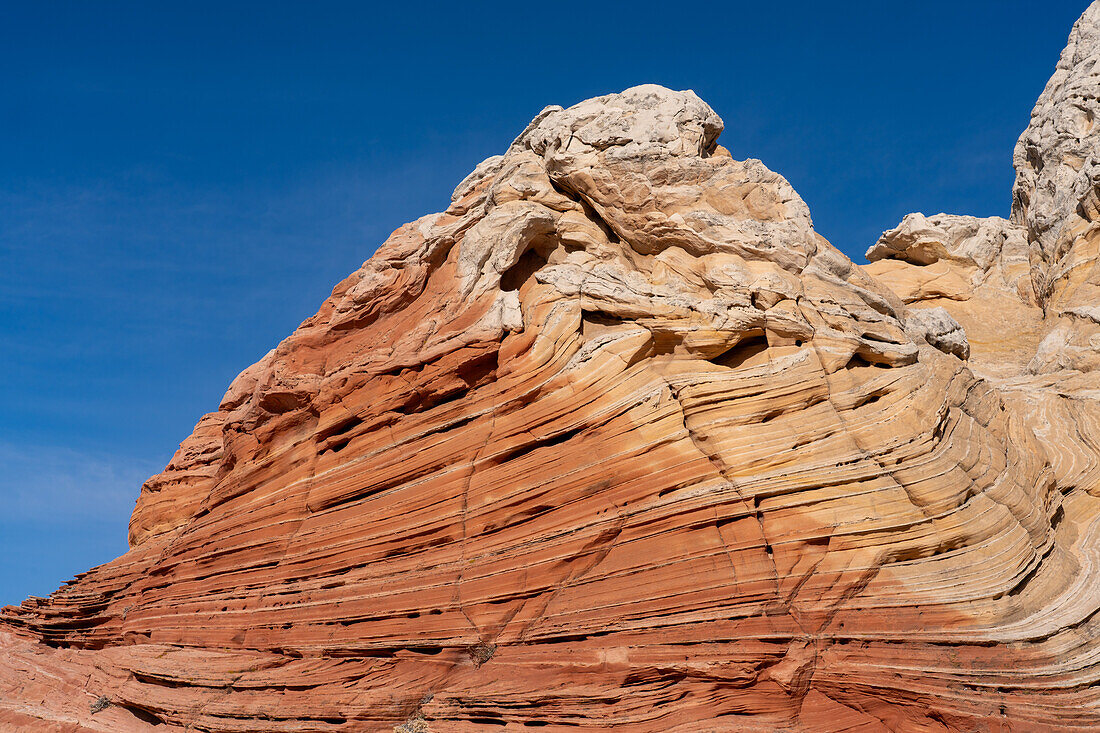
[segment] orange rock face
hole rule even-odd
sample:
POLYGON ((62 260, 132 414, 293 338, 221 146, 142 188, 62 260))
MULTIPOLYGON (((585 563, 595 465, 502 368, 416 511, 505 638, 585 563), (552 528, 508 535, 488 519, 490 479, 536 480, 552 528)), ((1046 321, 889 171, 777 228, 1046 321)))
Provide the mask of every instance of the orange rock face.
POLYGON ((82 575, 50 596, 5 609, 0 627, 0 729, 65 731, 447 731, 612 729, 630 731, 1084 731, 1100 727, 1100 484, 1097 479, 1100 409, 1090 373, 1027 369, 1048 324, 1035 288, 1026 230, 1005 220, 915 219, 884 238, 865 272, 814 232, 807 207, 784 179, 754 160, 736 162, 716 142, 723 123, 695 94, 645 86, 541 113, 503 155, 487 160, 459 186, 447 211, 405 225, 286 341, 238 377, 161 474, 146 482, 131 520, 129 553, 82 575), (994 312, 1019 327, 1001 342, 986 317, 994 312))

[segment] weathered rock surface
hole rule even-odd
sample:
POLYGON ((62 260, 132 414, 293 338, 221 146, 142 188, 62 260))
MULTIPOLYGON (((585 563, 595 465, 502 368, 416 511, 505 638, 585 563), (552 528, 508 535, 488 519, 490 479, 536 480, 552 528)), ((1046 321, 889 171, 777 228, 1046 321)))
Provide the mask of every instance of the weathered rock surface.
POLYGON ((1100 210, 1100 135, 1093 130, 1100 104, 1100 6, 1092 3, 1075 25, 1055 71, 1032 112, 1031 123, 1018 142, 1014 155, 1017 177, 1013 192, 1012 220, 1028 231, 1036 292, 1046 314, 1053 322, 1030 368, 1036 372, 1055 372, 1066 369, 1091 371, 1100 366, 1100 273, 1098 269, 1100 210))
POLYGON ((1100 7, 1093 2, 1074 26, 1054 73, 1032 111, 1030 124, 1017 143, 1013 158, 1017 176, 1013 192, 1012 220, 1027 229, 1036 265, 1036 284, 1043 302, 1067 296, 1092 272, 1093 253, 1075 245, 1096 217, 1096 185, 1100 172, 1100 137, 1094 129, 1100 102, 1100 7))
MULTIPOLYGON (((145 483, 130 523, 130 552, 82 575, 52 595, 4 610, 0 633, 0 728, 67 731, 459 731, 598 728, 634 731, 1084 731, 1100 727, 1100 565, 1099 384, 1049 334, 1080 319, 1050 305, 1070 287, 1044 248, 1061 215, 1034 192, 1065 185, 1061 177, 1018 186, 1013 220, 912 215, 871 249, 872 264, 861 269, 814 232, 807 207, 784 179, 756 160, 735 161, 717 142, 722 120, 693 93, 646 86, 540 113, 503 155, 488 159, 460 184, 447 211, 404 225, 291 336, 238 377, 161 474, 145 483)), ((1091 8, 1073 33, 1071 59, 1088 58, 1096 11, 1091 8)), ((1032 122, 1062 118, 1065 101, 1048 87, 1032 122)), ((1088 227, 1072 237, 1065 257, 1090 257, 1088 227)), ((1055 79, 1080 76, 1065 55, 1055 79)), ((1055 148, 1038 133, 1039 158, 1055 148)))
MULTIPOLYGON (((891 288, 909 307, 910 318, 920 318, 924 308, 943 308, 962 325, 966 341, 975 348, 971 367, 986 376, 1018 373, 1019 364, 1033 358, 1040 337, 1042 313, 1033 292, 1026 231, 999 217, 981 218, 940 214, 927 217, 917 213, 906 216, 899 226, 885 233, 866 255, 871 262, 862 269, 891 288)), ((955 353, 966 358, 961 349, 955 353)))

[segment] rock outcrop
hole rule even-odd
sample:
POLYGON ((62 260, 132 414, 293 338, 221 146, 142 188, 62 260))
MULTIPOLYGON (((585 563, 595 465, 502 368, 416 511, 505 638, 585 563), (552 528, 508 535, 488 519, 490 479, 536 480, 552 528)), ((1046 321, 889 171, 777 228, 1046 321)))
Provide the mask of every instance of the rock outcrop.
POLYGON ((1013 191, 1012 220, 1028 232, 1036 293, 1048 317, 1057 317, 1059 323, 1047 333, 1031 367, 1034 372, 1056 372, 1062 370, 1091 371, 1100 366, 1100 275, 1098 270, 1100 206, 1100 133, 1093 131, 1100 104, 1100 5, 1092 4, 1075 25, 1055 71, 1034 108, 1029 127, 1020 138, 1013 157, 1018 176, 1013 191))
POLYGON ((880 282, 885 283, 909 306, 910 318, 922 318, 925 308, 943 308, 961 325, 965 333, 971 369, 985 377, 1015 375, 1035 354, 1042 333, 1043 313, 1032 283, 1028 241, 1024 229, 998 217, 984 218, 939 214, 927 217, 918 213, 907 215, 897 228, 886 232, 865 254, 870 263, 862 268, 880 282))
MULTIPOLYGON (((870 265, 860 269, 814 231, 808 209, 786 180, 756 160, 736 161, 717 142, 723 121, 693 93, 643 86, 539 114, 503 155, 488 159, 459 185, 447 210, 403 226, 294 333, 238 377, 161 474, 145 483, 130 522, 130 552, 83 574, 50 596, 5 609, 0 627, 0 728, 67 731, 442 731, 608 729, 635 731, 1085 731, 1100 727, 1100 490, 1097 386, 1079 333, 1075 314, 1087 292, 1067 263, 1091 261, 1092 226, 1070 221, 1065 175, 1021 168, 1012 220, 911 215, 870 250, 870 265)), ((1026 160, 1050 161, 1097 138, 1046 135, 1086 86, 1100 10, 1084 15, 1021 143, 1026 160)))

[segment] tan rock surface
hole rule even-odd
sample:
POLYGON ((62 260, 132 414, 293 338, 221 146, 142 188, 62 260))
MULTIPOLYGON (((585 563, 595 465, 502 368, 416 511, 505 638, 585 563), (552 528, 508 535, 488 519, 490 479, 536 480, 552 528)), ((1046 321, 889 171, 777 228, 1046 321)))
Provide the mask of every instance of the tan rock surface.
POLYGON ((131 551, 84 574, 50 596, 6 609, 0 629, 0 728, 70 731, 459 731, 599 728, 632 731, 1085 731, 1100 727, 1100 503, 1094 426, 1100 418, 1091 373, 1028 368, 1050 323, 1035 289, 1037 232, 999 219, 914 215, 878 243, 866 273, 814 232, 807 207, 783 178, 755 160, 735 161, 717 142, 722 120, 693 93, 645 86, 541 113, 504 154, 486 161, 456 189, 450 208, 402 227, 295 332, 237 379, 160 475, 146 482, 130 522, 131 551))
POLYGON ((870 262, 863 270, 889 287, 909 306, 910 313, 919 313, 927 308, 943 308, 962 326, 970 347, 970 367, 984 377, 1017 375, 1034 356, 1043 332, 1043 313, 1034 293, 1026 230, 998 217, 982 218, 941 214, 927 217, 917 213, 906 216, 899 226, 884 233, 866 255, 870 262))

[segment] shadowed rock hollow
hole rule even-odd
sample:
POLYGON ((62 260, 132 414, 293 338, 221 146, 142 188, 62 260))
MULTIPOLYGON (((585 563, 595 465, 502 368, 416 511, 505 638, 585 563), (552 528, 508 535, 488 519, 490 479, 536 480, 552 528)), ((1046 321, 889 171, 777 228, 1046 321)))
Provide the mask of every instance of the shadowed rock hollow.
POLYGON ((1100 608, 1099 317, 1093 316, 1097 235, 1093 116, 1100 94, 1092 63, 1100 52, 1100 9, 1083 15, 1018 147, 1012 220, 913 214, 874 245, 861 269, 814 232, 808 209, 786 180, 756 160, 736 161, 717 143, 723 121, 695 94, 646 85, 539 114, 503 155, 488 159, 457 187, 449 209, 403 226, 292 335, 237 378, 161 474, 145 483, 130 523, 130 552, 82 575, 50 596, 5 609, 0 627, 0 728, 63 731, 446 731, 611 729, 633 731, 1094 731, 1100 724, 1100 608))

